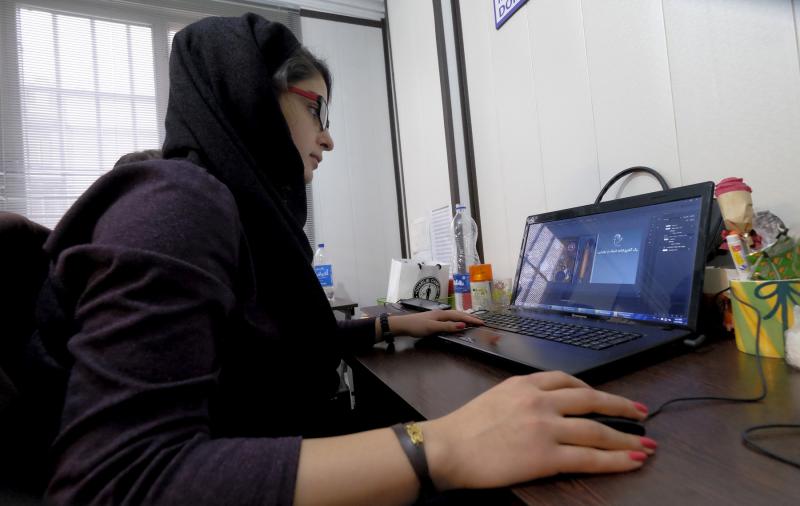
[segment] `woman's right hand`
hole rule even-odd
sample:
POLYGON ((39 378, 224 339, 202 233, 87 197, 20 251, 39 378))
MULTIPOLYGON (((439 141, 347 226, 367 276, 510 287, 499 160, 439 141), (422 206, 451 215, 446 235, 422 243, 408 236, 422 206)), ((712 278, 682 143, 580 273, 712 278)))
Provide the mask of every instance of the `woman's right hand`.
POLYGON ((510 378, 448 415, 421 424, 432 478, 438 489, 499 487, 562 473, 601 473, 630 471, 640 468, 655 446, 653 439, 622 433, 592 420, 564 416, 594 413, 624 417, 642 421, 646 416, 646 407, 625 398, 596 390, 574 377, 561 372, 544 372, 510 378))

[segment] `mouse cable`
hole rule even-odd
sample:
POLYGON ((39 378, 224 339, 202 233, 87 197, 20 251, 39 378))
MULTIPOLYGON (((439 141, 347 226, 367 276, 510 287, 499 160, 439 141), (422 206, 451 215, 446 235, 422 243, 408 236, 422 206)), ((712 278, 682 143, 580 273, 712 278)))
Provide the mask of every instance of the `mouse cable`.
MULTIPOLYGON (((677 398, 666 401, 655 410, 648 415, 646 420, 650 420, 659 414, 668 405, 679 402, 700 401, 720 401, 746 403, 758 402, 764 399, 767 394, 767 384, 762 366, 759 346, 760 340, 761 316, 757 309, 753 306, 741 300, 734 295, 737 300, 743 304, 755 310, 758 318, 756 328, 756 351, 758 371, 761 381, 761 393, 753 397, 746 397, 742 398, 732 397, 706 396, 677 398)), ((722 294, 731 288, 727 288, 713 295, 713 301, 722 294)))
POLYGON ((763 424, 749 427, 742 432, 742 441, 744 445, 753 451, 761 453, 770 458, 795 467, 800 468, 800 461, 788 458, 775 453, 754 442, 750 437, 751 434, 758 431, 770 429, 783 429, 787 428, 794 429, 800 429, 800 424, 763 424))
MULTIPOLYGON (((743 398, 707 396, 678 398, 672 399, 665 402, 647 416, 646 421, 658 415, 668 405, 679 402, 694 401, 720 401, 746 403, 759 402, 767 396, 767 384, 763 369, 760 351, 760 335, 762 320, 761 314, 756 307, 740 299, 729 287, 713 295, 713 300, 727 291, 741 304, 750 308, 754 311, 757 317, 755 350, 759 375, 761 380, 761 393, 755 397, 743 398)), ((761 453, 770 458, 792 466, 800 468, 800 461, 784 457, 773 452, 754 442, 750 435, 756 432, 771 429, 800 428, 800 424, 765 424, 748 427, 741 434, 743 445, 749 449, 761 453)))

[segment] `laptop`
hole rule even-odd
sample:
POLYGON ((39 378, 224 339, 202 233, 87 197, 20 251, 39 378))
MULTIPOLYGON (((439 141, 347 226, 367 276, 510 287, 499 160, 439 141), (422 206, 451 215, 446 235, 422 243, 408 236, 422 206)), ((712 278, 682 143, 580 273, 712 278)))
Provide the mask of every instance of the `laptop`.
POLYGON ((574 375, 595 371, 684 339, 696 332, 706 253, 705 249, 714 184, 710 182, 531 216, 526 221, 510 305, 496 310, 476 313, 487 324, 455 334, 441 334, 440 339, 535 370, 561 370, 574 375))

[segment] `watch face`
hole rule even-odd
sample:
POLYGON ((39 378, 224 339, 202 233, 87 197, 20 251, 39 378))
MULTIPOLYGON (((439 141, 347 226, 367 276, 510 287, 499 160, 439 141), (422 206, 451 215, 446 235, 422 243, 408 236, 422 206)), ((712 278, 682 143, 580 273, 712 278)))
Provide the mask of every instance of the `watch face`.
POLYGON ((441 285, 436 277, 426 277, 419 280, 416 284, 413 290, 413 297, 431 300, 440 298, 441 289, 441 285))

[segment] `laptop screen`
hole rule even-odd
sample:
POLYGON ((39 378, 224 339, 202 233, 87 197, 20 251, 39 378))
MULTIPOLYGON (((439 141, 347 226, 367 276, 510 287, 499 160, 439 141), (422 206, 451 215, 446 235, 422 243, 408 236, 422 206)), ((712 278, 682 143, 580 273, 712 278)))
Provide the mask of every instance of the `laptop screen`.
POLYGON ((607 317, 615 317, 680 325, 686 325, 689 320, 694 270, 698 245, 702 198, 695 197, 669 202, 544 222, 529 217, 523 244, 513 305, 525 307, 607 317))

